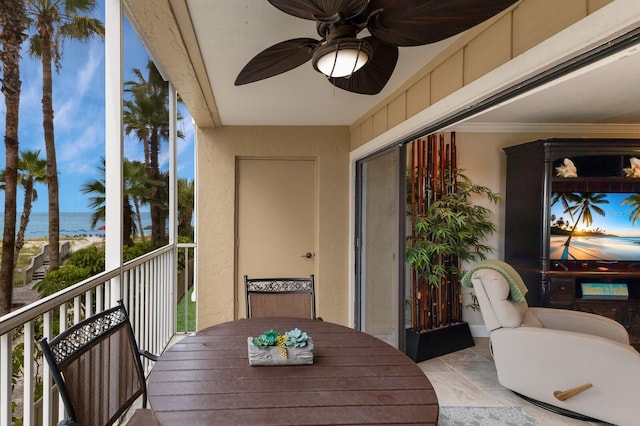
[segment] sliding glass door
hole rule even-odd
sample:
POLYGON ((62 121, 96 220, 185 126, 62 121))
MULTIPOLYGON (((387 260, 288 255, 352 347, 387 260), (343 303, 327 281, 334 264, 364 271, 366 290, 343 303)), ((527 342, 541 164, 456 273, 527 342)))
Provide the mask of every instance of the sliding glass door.
POLYGON ((400 349, 404 348, 404 289, 402 272, 404 263, 402 230, 404 226, 403 217, 400 213, 404 190, 403 169, 404 147, 397 146, 357 162, 356 260, 356 325, 359 329, 380 339, 400 349))

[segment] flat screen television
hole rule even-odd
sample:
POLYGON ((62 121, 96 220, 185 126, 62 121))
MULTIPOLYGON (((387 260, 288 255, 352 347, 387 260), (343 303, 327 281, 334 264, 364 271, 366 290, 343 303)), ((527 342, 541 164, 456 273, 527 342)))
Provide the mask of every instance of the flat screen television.
POLYGON ((562 268, 576 263, 584 267, 594 266, 607 271, 607 265, 623 262, 633 262, 633 268, 640 268, 640 193, 602 193, 554 192, 551 199, 549 257, 553 264, 562 268))

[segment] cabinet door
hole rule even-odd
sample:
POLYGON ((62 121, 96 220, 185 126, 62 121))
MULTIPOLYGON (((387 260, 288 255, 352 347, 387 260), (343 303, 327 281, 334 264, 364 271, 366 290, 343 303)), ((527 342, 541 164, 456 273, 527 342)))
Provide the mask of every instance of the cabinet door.
POLYGON ((640 303, 634 303, 630 304, 625 316, 625 320, 623 324, 627 329, 629 333, 631 344, 635 346, 640 351, 640 303))
POLYGON ((550 278, 550 298, 551 302, 567 300, 568 299, 573 300, 575 297, 575 280, 572 278, 550 278))

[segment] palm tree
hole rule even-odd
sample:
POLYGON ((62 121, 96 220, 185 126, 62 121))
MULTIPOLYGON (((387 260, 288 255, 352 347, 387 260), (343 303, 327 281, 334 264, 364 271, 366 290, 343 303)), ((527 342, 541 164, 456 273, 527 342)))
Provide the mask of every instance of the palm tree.
POLYGON ((56 70, 60 69, 63 43, 66 38, 86 41, 95 36, 104 37, 104 26, 100 21, 81 14, 93 11, 96 5, 95 0, 26 0, 26 13, 32 32, 30 40, 30 54, 40 59, 42 63, 43 87, 42 103, 44 135, 46 151, 47 165, 49 227, 49 271, 57 270, 60 264, 59 253, 59 198, 58 177, 54 133, 54 120, 52 82, 52 65, 56 65, 56 70))
MULTIPOLYGON (((168 105, 169 93, 168 86, 158 71, 152 60, 147 63, 148 76, 145 78, 140 69, 136 68, 132 70, 137 80, 125 82, 125 92, 130 93, 131 98, 124 101, 124 115, 125 133, 128 135, 133 133, 143 145, 144 153, 144 162, 147 172, 147 177, 150 181, 157 182, 163 181, 159 166, 159 154, 162 141, 167 141, 169 136, 169 114, 168 105)), ((168 216, 167 199, 162 197, 163 192, 161 187, 153 185, 148 196, 152 224, 151 237, 153 246, 158 246, 166 241, 165 224, 168 216)))
POLYGON ((34 151, 29 150, 27 151, 21 151, 18 166, 18 183, 24 188, 24 195, 23 208, 18 232, 15 244, 14 263, 15 267, 21 250, 24 245, 24 237, 30 218, 32 203, 37 200, 38 194, 35 188, 35 183, 46 183, 46 160, 40 158, 40 150, 34 151))
POLYGON ((131 161, 125 160, 123 166, 124 186, 124 190, 131 200, 134 210, 135 219, 137 223, 138 233, 144 242, 145 241, 144 228, 141 217, 140 206, 148 203, 147 197, 149 192, 148 188, 153 185, 157 185, 160 183, 152 183, 147 177, 145 165, 138 161, 131 161))
POLYGON ((182 178, 177 181, 178 187, 178 234, 182 236, 187 236, 193 238, 193 228, 191 225, 194 207, 194 181, 182 178))
POLYGON ((1 0, 0 5, 0 57, 3 73, 1 90, 5 100, 5 165, 6 169, 5 181, 4 225, 2 245, 2 257, 0 269, 0 316, 11 312, 14 270, 13 258, 14 260, 17 198, 17 178, 19 144, 18 139, 20 95, 21 91, 20 68, 20 53, 21 45, 25 38, 25 8, 23 0, 1 0))
POLYGON ((630 205, 632 208, 632 210, 629 217, 633 224, 635 225, 640 218, 640 194, 635 194, 626 198, 622 201, 621 205, 630 205))
POLYGON ((591 225, 593 221, 592 210, 596 213, 602 216, 606 216, 606 212, 597 205, 600 204, 607 204, 610 202, 606 198, 607 194, 599 193, 569 193, 568 196, 569 201, 573 203, 565 211, 569 213, 574 213, 578 210, 578 214, 569 236, 564 245, 569 246, 574 232, 581 218, 583 222, 587 227, 591 225))
MULTIPOLYGON (((148 193, 150 187, 158 186, 160 183, 149 181, 146 177, 144 166, 139 162, 131 162, 125 159, 123 165, 124 194, 123 195, 123 243, 128 246, 132 246, 134 243, 131 235, 136 235, 136 221, 139 234, 143 236, 143 228, 140 215, 140 204, 147 204, 147 201, 142 194, 148 193)), ((98 165, 99 178, 85 182, 80 190, 85 194, 92 195, 89 199, 89 207, 93 210, 91 227, 94 229, 98 222, 105 220, 105 161, 103 157, 100 167, 98 165)))

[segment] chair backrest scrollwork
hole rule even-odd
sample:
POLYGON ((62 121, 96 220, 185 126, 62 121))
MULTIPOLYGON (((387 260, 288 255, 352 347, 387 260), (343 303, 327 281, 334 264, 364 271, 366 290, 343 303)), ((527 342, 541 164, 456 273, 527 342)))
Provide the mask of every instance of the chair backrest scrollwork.
POLYGON ((146 407, 146 383, 138 348, 124 304, 120 300, 117 306, 99 313, 69 328, 50 341, 45 338, 40 341, 44 356, 48 363, 70 420, 81 425, 110 425, 116 422, 138 397, 143 396, 143 407, 146 407))
POLYGON ((250 278, 244 275, 246 311, 247 318, 258 317, 273 317, 277 316, 290 317, 296 317, 316 319, 314 274, 307 278, 250 278))

